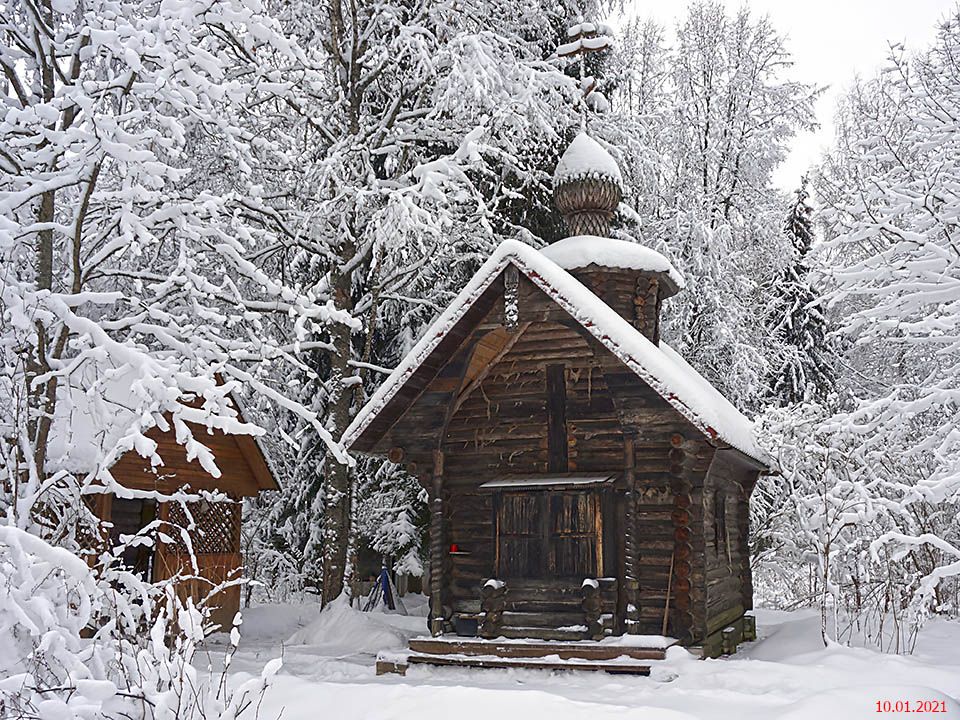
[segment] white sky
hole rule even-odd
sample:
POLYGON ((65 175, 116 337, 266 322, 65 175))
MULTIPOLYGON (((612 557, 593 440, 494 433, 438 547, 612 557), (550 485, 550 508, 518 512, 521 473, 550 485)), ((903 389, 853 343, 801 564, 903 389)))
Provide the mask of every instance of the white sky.
MULTIPOLYGON (((788 159, 775 175, 775 183, 786 190, 794 189, 807 168, 818 160, 824 147, 829 146, 832 136, 832 118, 837 97, 857 73, 869 77, 880 67, 887 55, 888 41, 904 43, 908 49, 921 49, 935 38, 937 22, 955 6, 955 0, 795 0, 723 0, 729 11, 734 12, 746 3, 754 13, 769 15, 776 30, 787 38, 787 45, 795 60, 793 75, 795 79, 828 87, 816 108, 820 131, 797 136, 788 159)), ((652 16, 670 29, 675 26, 675 20, 683 15, 690 0, 628 0, 627 7, 641 17, 652 16)))

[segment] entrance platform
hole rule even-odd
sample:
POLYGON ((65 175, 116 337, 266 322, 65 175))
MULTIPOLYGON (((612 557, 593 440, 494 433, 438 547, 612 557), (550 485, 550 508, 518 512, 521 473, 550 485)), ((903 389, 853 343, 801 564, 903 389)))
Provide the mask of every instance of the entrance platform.
POLYGON ((677 644, 675 639, 659 636, 616 636, 596 641, 586 640, 559 641, 502 638, 492 639, 467 638, 451 635, 436 637, 423 637, 411 639, 407 653, 381 654, 377 661, 377 674, 394 673, 405 674, 410 665, 425 665, 476 668, 519 668, 547 670, 584 670, 623 674, 646 675, 650 673, 651 663, 665 659, 667 648, 677 644))

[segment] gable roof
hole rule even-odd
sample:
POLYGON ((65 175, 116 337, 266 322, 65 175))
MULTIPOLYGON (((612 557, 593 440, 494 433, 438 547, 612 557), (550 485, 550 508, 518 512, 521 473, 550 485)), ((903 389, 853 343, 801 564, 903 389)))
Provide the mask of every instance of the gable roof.
POLYGON ((535 249, 518 241, 508 240, 502 243, 377 390, 344 432, 341 441, 347 449, 354 445, 377 415, 387 408, 398 392, 506 267, 511 264, 593 335, 596 339, 707 437, 727 444, 766 466, 772 466, 772 461, 755 441, 752 423, 715 388, 665 343, 656 345, 569 273, 535 249))

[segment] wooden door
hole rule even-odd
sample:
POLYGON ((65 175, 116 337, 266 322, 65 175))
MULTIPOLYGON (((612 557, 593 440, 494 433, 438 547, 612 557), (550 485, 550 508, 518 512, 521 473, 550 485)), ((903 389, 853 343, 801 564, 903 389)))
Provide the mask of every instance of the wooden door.
POLYGON ((550 519, 549 554, 548 561, 552 576, 578 578, 597 577, 602 567, 602 528, 600 494, 596 492, 571 492, 567 493, 549 493, 550 519))
POLYGON ((503 493, 499 499, 497 516, 499 575, 505 578, 543 577, 545 573, 542 503, 541 492, 519 492, 517 493, 503 493))
POLYGON ((532 491, 501 493, 497 505, 497 554, 498 576, 504 578, 575 578, 598 577, 602 568, 602 537, 601 496, 598 491, 532 491))
MULTIPOLYGON (((121 536, 131 536, 137 534, 157 518, 157 502, 152 499, 111 497, 109 519, 112 525, 108 533, 111 548, 119 545, 121 536)), ((145 545, 133 545, 125 548, 121 556, 122 564, 145 579, 150 580, 152 576, 153 552, 151 548, 145 545)))

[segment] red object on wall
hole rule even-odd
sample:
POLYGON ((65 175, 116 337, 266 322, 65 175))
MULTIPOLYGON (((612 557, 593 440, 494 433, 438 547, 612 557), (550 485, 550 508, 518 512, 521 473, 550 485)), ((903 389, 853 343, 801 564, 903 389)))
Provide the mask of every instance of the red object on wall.
POLYGON ((450 553, 454 553, 459 551, 459 546, 455 543, 450 545, 450 553))

